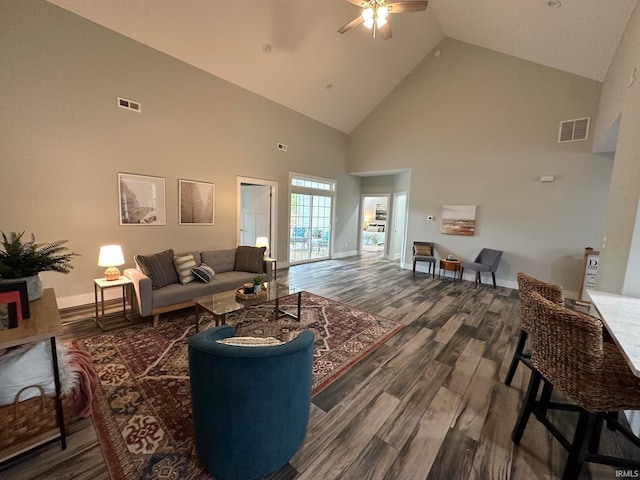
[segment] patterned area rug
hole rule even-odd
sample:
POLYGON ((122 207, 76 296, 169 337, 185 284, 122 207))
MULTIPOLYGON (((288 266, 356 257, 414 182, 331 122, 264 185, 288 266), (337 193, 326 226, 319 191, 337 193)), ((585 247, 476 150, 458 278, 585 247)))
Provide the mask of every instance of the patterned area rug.
MULTIPOLYGON (((194 314, 191 309, 161 317, 159 326, 154 328, 147 323, 116 332, 104 334, 77 341, 91 354, 100 380, 93 408, 94 423, 112 480, 127 479, 192 479, 209 478, 198 463, 194 450, 187 354, 188 338, 195 333, 194 314)), ((272 336, 287 342, 305 328, 315 333, 313 376, 313 394, 317 393, 378 347, 403 327, 401 323, 350 307, 335 301, 304 292, 302 298, 302 321, 286 317, 273 321, 273 305, 268 303, 247 308, 227 317, 227 324, 235 327, 237 336, 272 336)), ((281 299, 281 306, 285 311, 296 312, 297 295, 281 299)), ((212 319, 205 317, 201 322, 201 330, 214 326, 212 319)))

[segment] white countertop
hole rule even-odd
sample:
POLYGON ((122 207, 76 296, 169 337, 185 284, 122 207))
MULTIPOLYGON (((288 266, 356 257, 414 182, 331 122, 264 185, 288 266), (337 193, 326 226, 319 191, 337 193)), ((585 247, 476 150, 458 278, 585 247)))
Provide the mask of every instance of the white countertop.
POLYGON ((598 315, 619 347, 634 374, 640 378, 640 298, 632 297, 593 290, 586 290, 592 301, 592 305, 597 311, 598 315))

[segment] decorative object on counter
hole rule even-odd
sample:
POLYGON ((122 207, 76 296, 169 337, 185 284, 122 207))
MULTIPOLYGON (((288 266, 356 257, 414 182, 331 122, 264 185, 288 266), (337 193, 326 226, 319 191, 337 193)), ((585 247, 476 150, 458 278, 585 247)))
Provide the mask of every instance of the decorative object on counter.
POLYGON ((249 294, 253 294, 255 292, 254 285, 253 283, 244 283, 243 286, 243 293, 249 295, 249 294))
POLYGON ((3 249, 0 253, 0 283, 23 281, 27 283, 28 300, 32 301, 41 297, 43 293, 42 283, 38 274, 45 271, 53 271, 66 274, 74 267, 70 264, 72 257, 79 255, 73 252, 67 253, 67 247, 63 246, 68 240, 60 240, 46 244, 35 244, 35 236, 31 233, 31 240, 27 242, 22 242, 23 233, 10 232, 9 237, 2 231, 2 243, 3 249))
POLYGON ((116 267, 125 264, 125 262, 122 249, 120 245, 106 245, 100 247, 98 266, 103 267, 108 267, 104 272, 104 278, 109 281, 114 281, 120 279, 120 270, 116 267))

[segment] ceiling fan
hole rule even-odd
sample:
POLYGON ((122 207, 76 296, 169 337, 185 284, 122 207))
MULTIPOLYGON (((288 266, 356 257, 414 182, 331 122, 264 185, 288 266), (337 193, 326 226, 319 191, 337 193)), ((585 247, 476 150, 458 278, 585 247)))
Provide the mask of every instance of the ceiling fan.
POLYGON ((376 29, 385 40, 391 38, 391 30, 387 20, 387 15, 391 13, 401 13, 415 12, 427 10, 428 0, 403 1, 388 3, 384 0, 346 0, 349 2, 359 6, 363 9, 362 14, 338 29, 338 33, 345 33, 351 29, 363 23, 367 28, 372 29, 374 38, 376 37, 376 29))

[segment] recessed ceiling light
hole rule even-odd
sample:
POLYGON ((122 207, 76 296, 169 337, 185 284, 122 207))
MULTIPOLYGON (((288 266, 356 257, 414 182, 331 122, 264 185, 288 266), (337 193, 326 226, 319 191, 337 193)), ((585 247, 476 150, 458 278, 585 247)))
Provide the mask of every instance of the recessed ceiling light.
POLYGON ((264 43, 262 47, 262 52, 265 54, 270 54, 272 49, 271 45, 268 43, 264 43))
POLYGON ((561 4, 560 0, 548 0, 547 3, 548 6, 552 8, 560 8, 562 4, 561 4))

